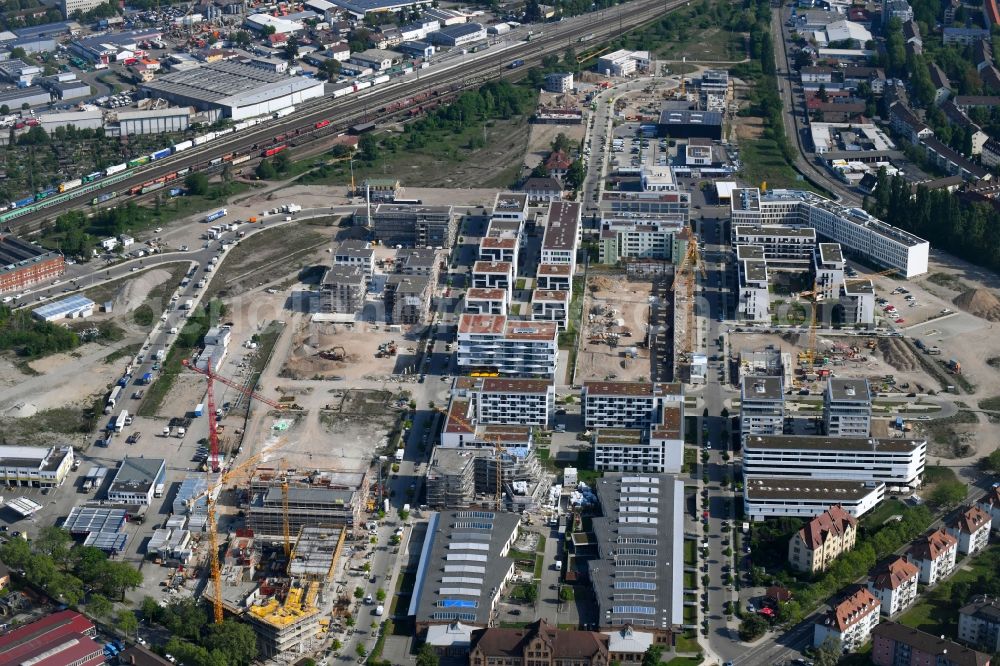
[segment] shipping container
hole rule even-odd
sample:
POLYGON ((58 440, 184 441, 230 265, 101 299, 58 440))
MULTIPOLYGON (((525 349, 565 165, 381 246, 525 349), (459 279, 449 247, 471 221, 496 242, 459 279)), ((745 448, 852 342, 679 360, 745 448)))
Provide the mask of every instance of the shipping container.
POLYGON ((372 81, 372 85, 378 85, 389 82, 390 78, 388 75, 381 75, 376 77, 372 81))
POLYGON ((110 176, 121 172, 126 170, 127 164, 122 163, 109 167, 105 168, 105 175, 110 176))
POLYGON ((82 179, 77 178, 72 180, 61 183, 58 187, 58 190, 60 193, 72 190, 81 186, 83 183, 82 179))
POLYGON ((158 151, 153 152, 149 157, 151 161, 152 161, 164 158, 171 154, 171 148, 166 148, 158 151))
POLYGON ((145 185, 141 188, 141 193, 143 194, 154 191, 160 189, 164 187, 164 182, 152 182, 152 183, 145 185))
POLYGON ((84 183, 89 183, 101 178, 104 174, 100 171, 96 171, 85 176, 82 179, 84 183))
POLYGON ((15 207, 22 207, 27 206, 35 202, 35 196, 30 196, 14 202, 15 207))
POLYGON ((110 414, 114 410, 123 390, 121 386, 115 386, 112 390, 109 396, 105 410, 105 414, 110 414))
POLYGON ((270 157, 275 155, 287 149, 287 145, 282 144, 265 150, 263 153, 263 157, 270 157))
POLYGON ((35 194, 35 201, 39 201, 47 198, 52 195, 57 193, 57 188, 52 187, 35 194))
POLYGON ((177 144, 173 148, 173 153, 181 152, 190 148, 195 144, 192 140, 188 140, 177 144))
POLYGON ((292 114, 295 110, 295 106, 292 106, 276 111, 273 115, 274 118, 280 118, 288 116, 292 114))
POLYGON ((224 208, 211 213, 204 218, 204 222, 209 223, 228 215, 228 210, 224 208))
POLYGON ((323 120, 318 122, 313 126, 317 129, 320 129, 330 125, 330 120, 323 120))
POLYGON ((115 192, 108 192, 99 195, 92 200, 92 204, 95 205, 108 201, 117 197, 119 193, 115 192))
POLYGON ((204 411, 204 404, 202 403, 198 403, 200 404, 197 404, 193 412, 195 417, 200 417, 203 415, 204 411))
POLYGON ((351 127, 349 131, 351 134, 358 135, 369 132, 375 129, 377 123, 373 122, 368 122, 366 123, 360 123, 355 125, 351 127))
POLYGON ((151 159, 147 156, 141 156, 143 157, 136 158, 127 162, 128 167, 133 168, 147 164, 151 159))

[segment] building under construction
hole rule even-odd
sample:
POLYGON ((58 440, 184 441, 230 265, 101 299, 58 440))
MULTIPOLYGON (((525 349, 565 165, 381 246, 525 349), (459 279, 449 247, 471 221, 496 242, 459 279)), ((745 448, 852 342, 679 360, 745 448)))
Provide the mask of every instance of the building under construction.
POLYGON ((250 481, 246 515, 247 526, 259 540, 275 542, 284 540, 286 511, 288 532, 294 536, 304 527, 346 527, 351 530, 362 522, 362 513, 369 490, 369 473, 349 473, 322 471, 305 471, 258 468, 250 481))
POLYGON ((427 503, 430 507, 443 509, 466 508, 473 506, 493 506, 496 499, 498 477, 503 489, 504 506, 518 511, 536 507, 548 492, 549 482, 532 448, 524 446, 506 446, 501 449, 499 476, 496 450, 491 448, 467 449, 452 449, 437 447, 433 451, 427 473, 427 503))
POLYGON ((308 652, 315 648, 315 643, 329 627, 326 609, 329 591, 327 587, 333 576, 345 542, 346 530, 341 527, 306 527, 299 530, 292 547, 285 577, 266 578, 258 588, 254 600, 247 608, 244 617, 256 631, 262 656, 268 658, 283 654, 308 652))

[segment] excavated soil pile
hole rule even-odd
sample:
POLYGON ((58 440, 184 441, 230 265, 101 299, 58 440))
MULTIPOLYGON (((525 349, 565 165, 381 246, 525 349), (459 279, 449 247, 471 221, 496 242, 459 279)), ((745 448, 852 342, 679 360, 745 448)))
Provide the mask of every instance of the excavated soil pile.
POLYGON ((910 348, 901 340, 897 338, 880 338, 878 344, 878 349, 887 363, 896 369, 902 371, 913 371, 919 369, 920 365, 919 361, 910 348))
POLYGON ((620 284, 620 283, 603 276, 598 276, 590 279, 589 282, 589 287, 592 292, 609 291, 614 291, 620 284))
POLYGON ((991 321, 1000 321, 1000 300, 990 292, 984 289, 970 289, 961 294, 954 299, 953 303, 959 307, 978 317, 991 321))

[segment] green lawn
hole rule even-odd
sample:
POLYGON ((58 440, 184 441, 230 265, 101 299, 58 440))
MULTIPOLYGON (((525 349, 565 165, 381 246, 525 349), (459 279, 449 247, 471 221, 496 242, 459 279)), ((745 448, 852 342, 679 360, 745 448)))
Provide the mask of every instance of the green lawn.
POLYGON ((684 561, 685 565, 693 566, 697 566, 697 544, 695 540, 691 539, 686 539, 684 542, 684 561))
POLYGON ((677 636, 675 642, 675 652, 699 652, 701 648, 696 636, 695 632, 691 631, 677 636))
POLYGON ((661 662, 661 664, 665 664, 665 666, 700 666, 701 660, 694 657, 684 657, 678 656, 667 662, 661 662))
POLYGON ((905 506, 901 501, 893 499, 888 499, 881 503, 878 507, 868 514, 863 517, 862 521, 873 528, 881 525, 889 518, 894 515, 901 513, 905 506))
POLYGON ((997 577, 998 573, 997 568, 1000 563, 1000 544, 995 544, 973 559, 968 569, 960 569, 944 582, 940 584, 931 592, 923 596, 915 606, 898 620, 902 624, 936 635, 954 636, 957 629, 957 620, 956 607, 951 598, 952 586, 958 583, 969 583, 973 588, 982 580, 997 577))
POLYGON ((685 624, 693 624, 697 622, 697 606, 683 606, 683 620, 685 624))
POLYGON ((697 573, 690 571, 688 572, 684 572, 684 588, 694 590, 698 589, 697 573))
POLYGON ((769 189, 780 188, 807 189, 814 189, 785 159, 777 143, 768 138, 762 137, 754 140, 744 140, 740 142, 740 156, 743 161, 743 168, 742 172, 746 181, 756 186, 765 181, 769 189))
POLYGON ((954 472, 951 468, 934 465, 926 467, 924 477, 924 483, 938 483, 944 481, 956 481, 957 478, 954 472))

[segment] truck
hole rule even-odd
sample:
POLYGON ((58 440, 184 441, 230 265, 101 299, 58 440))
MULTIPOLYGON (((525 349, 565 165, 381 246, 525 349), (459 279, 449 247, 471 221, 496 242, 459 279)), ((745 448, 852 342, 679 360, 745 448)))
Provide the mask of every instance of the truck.
POLYGON ((301 212, 302 208, 299 204, 292 203, 281 205, 280 212, 293 214, 299 212, 301 212))
POLYGON ((157 350, 154 356, 157 361, 162 361, 165 357, 165 350, 161 348, 157 350))
POLYGON ((113 430, 117 433, 122 432, 126 424, 128 417, 128 410, 123 410, 117 417, 114 422, 113 430))
POLYGON ((115 386, 110 393, 105 409, 105 414, 110 414, 114 410, 123 390, 121 386, 115 386))
POLYGON ((154 489, 154 497, 159 498, 163 497, 165 487, 165 483, 157 483, 154 489))
POLYGON ((130 383, 131 379, 131 374, 125 374, 118 380, 117 385, 120 387, 125 387, 130 383))
POLYGON ((397 463, 403 461, 404 450, 403 448, 399 448, 395 451, 394 458, 397 463))
MULTIPOLYGON (((181 309, 186 310, 191 310, 193 307, 193 299, 187 299, 181 307, 181 309)), ((199 286, 204 286, 200 283, 199 281, 199 286)))
POLYGON ((151 372, 145 372, 141 378, 141 385, 147 385, 151 383, 153 376, 151 372))
POLYGON ((203 416, 204 410, 204 403, 200 403, 196 405, 193 413, 195 417, 199 417, 203 416))
POLYGON ((209 223, 219 219, 228 215, 228 210, 224 208, 211 213, 204 218, 204 223, 209 223))

